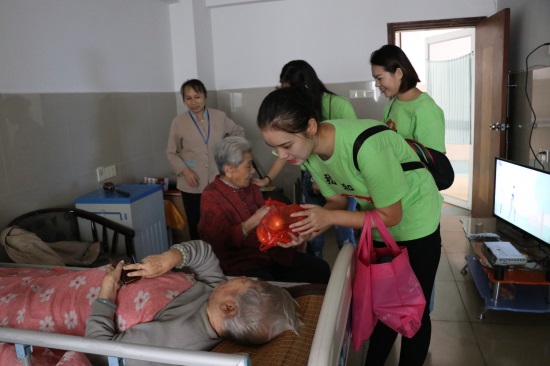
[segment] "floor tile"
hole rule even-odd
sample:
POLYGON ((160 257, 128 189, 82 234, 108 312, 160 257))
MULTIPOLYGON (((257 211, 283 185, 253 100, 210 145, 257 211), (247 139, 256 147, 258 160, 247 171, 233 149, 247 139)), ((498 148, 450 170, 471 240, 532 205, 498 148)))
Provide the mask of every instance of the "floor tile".
POLYGON ((467 322, 441 321, 432 321, 432 335, 429 353, 424 366, 481 366, 485 365, 482 355, 473 332, 471 324, 467 322))
POLYGON ((454 278, 457 281, 472 281, 472 277, 467 273, 469 272, 463 273, 463 271, 467 262, 465 258, 466 254, 462 253, 446 253, 447 259, 454 278))
POLYGON ((435 299, 434 308, 431 314, 432 320, 439 321, 469 322, 469 318, 462 300, 459 290, 455 281, 435 281, 435 299))
POLYGON ((453 280, 454 280, 454 277, 447 257, 446 253, 442 252, 440 261, 436 275, 436 280, 448 281, 453 280))
MULTIPOLYGON (((430 347, 424 366, 485 366, 484 362, 470 323, 464 322, 432 321, 432 335, 430 347)), ((368 348, 368 342, 356 353, 350 352, 347 366, 363 366, 368 348)), ((401 341, 401 337, 398 337, 385 364, 387 366, 393 366, 398 364, 399 360, 399 353, 401 341)))
POLYGON ((548 325, 540 326, 490 324, 486 323, 477 323, 473 325, 474 333, 487 366, 548 366, 550 363, 550 333, 548 325))
POLYGON ((464 217, 465 216, 459 215, 453 215, 445 216, 443 213, 442 216, 440 220, 442 230, 446 231, 463 232, 462 224, 460 220, 460 219, 464 217))
MULTIPOLYGON (((430 350, 424 366, 550 366, 550 313, 531 313, 495 310, 485 311, 483 320, 478 318, 485 307, 485 303, 478 291, 469 271, 462 272, 466 263, 465 256, 472 253, 471 246, 465 237, 460 218, 469 217, 469 211, 449 205, 443 204, 441 221, 442 251, 435 284, 435 307, 431 315, 432 321, 432 336, 430 350)), ((350 350, 347 366, 363 366, 368 346, 368 342, 356 353, 350 350)), ((327 241, 333 243, 324 246, 325 259, 335 258, 338 250, 334 242, 333 234, 329 233, 327 241)), ((386 362, 386 366, 394 366, 398 364, 400 341, 399 336, 386 362)))
POLYGON ((442 231, 441 236, 442 240, 442 244, 443 250, 447 253, 467 253, 471 251, 471 246, 469 240, 465 236, 464 231, 442 231))

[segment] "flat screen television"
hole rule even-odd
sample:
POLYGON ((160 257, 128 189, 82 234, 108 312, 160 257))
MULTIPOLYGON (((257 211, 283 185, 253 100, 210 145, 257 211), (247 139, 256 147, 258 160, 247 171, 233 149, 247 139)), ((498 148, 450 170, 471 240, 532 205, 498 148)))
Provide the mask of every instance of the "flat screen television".
POLYGON ((495 158, 495 172, 494 201, 493 212, 494 216, 510 226, 525 237, 550 245, 550 172, 537 169, 500 158, 495 158))

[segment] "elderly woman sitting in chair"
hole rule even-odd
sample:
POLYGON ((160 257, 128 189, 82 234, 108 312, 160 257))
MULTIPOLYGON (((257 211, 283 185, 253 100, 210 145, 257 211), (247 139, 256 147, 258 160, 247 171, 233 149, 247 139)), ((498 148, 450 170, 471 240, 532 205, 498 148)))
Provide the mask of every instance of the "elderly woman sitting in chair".
POLYGON ((254 172, 250 142, 241 137, 232 136, 225 138, 215 146, 215 160, 220 174, 203 191, 201 201, 201 216, 198 227, 201 238, 211 244, 225 274, 231 276, 249 276, 271 281, 321 283, 327 283, 330 276, 330 266, 323 260, 296 250, 296 246, 308 239, 298 236, 293 236, 293 242, 277 246, 266 251, 259 251, 260 243, 256 234, 256 227, 272 206, 264 206, 265 201, 259 188, 250 182, 254 172))

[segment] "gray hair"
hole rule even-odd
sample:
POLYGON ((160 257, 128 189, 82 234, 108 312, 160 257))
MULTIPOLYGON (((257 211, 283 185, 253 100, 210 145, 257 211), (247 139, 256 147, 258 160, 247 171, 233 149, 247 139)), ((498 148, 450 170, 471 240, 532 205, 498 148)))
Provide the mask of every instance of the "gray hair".
POLYGON ((288 291, 278 286, 269 283, 265 281, 256 281, 236 298, 238 313, 234 316, 226 319, 222 324, 222 328, 224 335, 242 344, 261 344, 266 343, 285 331, 290 330, 297 334, 299 329, 303 324, 297 309, 297 304, 288 291))
POLYGON ((224 166, 228 164, 234 167, 236 167, 242 163, 246 152, 251 152, 252 148, 250 143, 245 138, 236 136, 230 136, 225 138, 216 144, 214 153, 216 165, 220 174, 224 175, 224 166))

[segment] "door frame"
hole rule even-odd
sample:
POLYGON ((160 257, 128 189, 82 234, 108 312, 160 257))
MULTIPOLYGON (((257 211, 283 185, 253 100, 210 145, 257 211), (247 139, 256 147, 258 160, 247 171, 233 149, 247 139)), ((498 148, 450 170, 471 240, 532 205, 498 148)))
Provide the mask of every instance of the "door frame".
MULTIPOLYGON (((396 39, 396 33, 405 31, 424 30, 432 30, 446 28, 472 28, 474 33, 473 37, 475 38, 475 26, 480 22, 488 18, 486 17, 469 17, 467 18, 460 18, 433 20, 418 21, 391 23, 387 23, 388 40, 388 44, 401 45, 402 43, 401 39, 396 39)), ((471 210, 472 206, 472 184, 473 164, 474 124, 475 88, 472 88, 472 97, 471 106, 472 110, 471 145, 470 159, 468 177, 468 194, 467 201, 463 201, 448 195, 442 192, 445 202, 449 203, 456 206, 471 210)), ((472 80, 472 86, 475 86, 475 80, 472 80)), ((475 62, 473 62, 472 68, 475 69, 475 62)))
POLYGON ((476 31, 475 70, 475 106, 473 151, 474 155, 472 182, 472 206, 471 213, 472 217, 492 217, 494 166, 494 158, 504 156, 506 148, 505 144, 506 128, 499 129, 506 126, 507 117, 506 112, 507 101, 508 51, 510 20, 510 9, 506 8, 490 16, 392 23, 387 23, 388 43, 396 44, 396 32, 425 29, 474 27, 476 31), (486 97, 483 101, 481 97, 484 92, 493 98, 486 97), (496 132, 488 135, 489 127, 496 132))
POLYGON ((389 44, 396 44, 395 32, 398 32, 416 30, 438 29, 443 28, 458 28, 475 27, 480 22, 486 19, 488 17, 476 17, 460 18, 436 20, 414 21, 409 22, 387 23, 388 41, 389 44))

